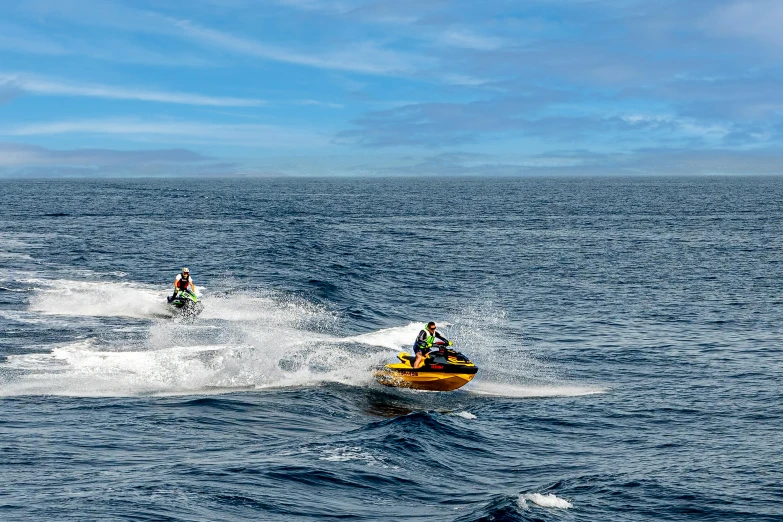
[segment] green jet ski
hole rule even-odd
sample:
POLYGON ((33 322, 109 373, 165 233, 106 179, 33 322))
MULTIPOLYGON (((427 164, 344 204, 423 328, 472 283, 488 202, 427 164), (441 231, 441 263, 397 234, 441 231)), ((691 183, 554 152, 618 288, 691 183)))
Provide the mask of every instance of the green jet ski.
POLYGON ((169 305, 172 310, 174 317, 193 318, 197 317, 203 311, 203 305, 199 300, 197 295, 188 289, 188 290, 179 290, 176 295, 167 297, 167 300, 169 305))

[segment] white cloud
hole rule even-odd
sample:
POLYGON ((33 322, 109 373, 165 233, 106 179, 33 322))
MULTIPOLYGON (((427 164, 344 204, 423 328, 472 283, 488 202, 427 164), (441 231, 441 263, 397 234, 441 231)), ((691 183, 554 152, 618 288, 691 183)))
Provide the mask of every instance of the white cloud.
POLYGON ((448 73, 440 76, 441 81, 447 84, 465 86, 480 86, 488 83, 488 80, 483 79, 459 74, 448 73))
POLYGON ((454 47, 478 50, 494 50, 503 47, 509 43, 503 38, 485 36, 477 34, 465 29, 450 29, 440 33, 438 37, 438 42, 443 45, 454 47))
POLYGON ((0 85, 10 85, 17 89, 31 94, 88 97, 156 102, 165 103, 206 106, 239 107, 259 106, 265 104, 263 100, 243 98, 208 96, 190 93, 158 91, 135 88, 120 87, 97 84, 77 84, 25 75, 0 73, 0 85))
POLYGON ((706 139, 716 139, 723 138, 731 132, 730 126, 725 124, 709 123, 702 123, 691 118, 684 118, 670 114, 664 115, 637 114, 627 114, 618 116, 621 120, 633 125, 645 125, 652 128, 657 126, 670 128, 674 131, 678 131, 690 137, 698 137, 706 139))
POLYGON ((314 106, 336 109, 341 109, 346 108, 344 104, 335 103, 331 102, 325 102, 317 100, 309 99, 295 100, 293 103, 297 105, 314 106))

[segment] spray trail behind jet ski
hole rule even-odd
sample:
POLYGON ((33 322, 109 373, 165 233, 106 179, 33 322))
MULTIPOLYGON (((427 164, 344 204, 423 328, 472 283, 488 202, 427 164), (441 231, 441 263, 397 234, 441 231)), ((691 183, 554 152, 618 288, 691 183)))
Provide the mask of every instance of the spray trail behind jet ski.
MULTIPOLYGON (((318 385, 327 381, 362 387, 375 387, 373 369, 393 360, 399 351, 408 349, 423 323, 418 321, 356 335, 341 335, 341 319, 337 313, 299 297, 272 291, 254 292, 212 293, 203 286, 205 310, 195 323, 186 325, 164 319, 167 288, 136 283, 30 279, 26 282, 36 288, 28 310, 8 317, 19 324, 50 323, 88 332, 85 338, 37 349, 38 353, 11 354, 0 367, 0 394, 113 395, 213 393, 217 391, 318 385), (132 320, 125 323, 117 321, 122 317, 132 320)), ((541 372, 522 351, 496 364, 496 345, 502 342, 480 328, 469 313, 440 322, 461 349, 481 366, 481 375, 464 390, 514 396, 574 394, 581 391, 552 385, 549 389, 536 382, 534 391, 527 379, 541 372)), ((494 333, 503 330, 490 325, 494 333)))

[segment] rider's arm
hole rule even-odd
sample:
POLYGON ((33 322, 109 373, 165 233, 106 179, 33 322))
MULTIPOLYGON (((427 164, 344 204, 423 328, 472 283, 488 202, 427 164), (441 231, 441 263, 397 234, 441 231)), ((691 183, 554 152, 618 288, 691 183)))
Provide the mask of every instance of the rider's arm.
POLYGON ((416 339, 415 344, 423 349, 426 348, 426 343, 427 333, 425 330, 421 330, 416 339))
POLYGON ((437 332, 435 332, 435 337, 436 337, 448 345, 451 346, 451 341, 450 341, 437 332))
POLYGON ((193 277, 189 278, 189 284, 190 288, 195 295, 196 293, 196 289, 192 278, 193 277))
POLYGON ((444 337, 438 332, 436 331, 434 334, 434 336, 442 340, 447 344, 449 343, 449 340, 444 337))
POLYGON ((178 282, 180 281, 181 277, 182 276, 178 274, 175 279, 174 285, 175 289, 178 289, 178 282))

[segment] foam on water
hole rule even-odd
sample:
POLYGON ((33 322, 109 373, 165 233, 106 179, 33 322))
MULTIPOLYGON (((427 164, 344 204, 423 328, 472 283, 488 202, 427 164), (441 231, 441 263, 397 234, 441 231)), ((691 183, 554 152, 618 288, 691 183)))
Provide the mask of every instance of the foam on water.
POLYGON ((8 310, 0 310, 0 317, 6 320, 10 323, 17 323, 35 325, 62 326, 66 326, 70 323, 64 320, 60 320, 48 316, 44 316, 26 311, 8 310))
POLYGON ((528 494, 520 495, 518 499, 518 503, 521 508, 526 509, 528 508, 528 501, 532 502, 532 503, 542 507, 562 509, 569 509, 573 507, 572 503, 553 494, 548 494, 544 495, 539 493, 528 494))
POLYGON ((4 252, 0 251, 0 259, 11 260, 31 260, 34 258, 28 254, 19 253, 11 252, 4 252))
POLYGON ((30 310, 45 314, 79 316, 148 318, 169 314, 162 297, 166 291, 159 287, 139 285, 135 283, 101 282, 66 280, 52 280, 34 279, 27 282, 35 284, 38 288, 30 303, 30 310))
POLYGON ((47 236, 42 234, 38 234, 14 232, 0 232, 0 252, 27 251, 33 248, 40 248, 40 244, 47 236))
POLYGON ((334 462, 345 462, 356 461, 361 462, 369 466, 376 466, 389 467, 382 457, 377 457, 357 446, 352 447, 339 447, 325 450, 325 455, 319 457, 319 460, 334 462))
POLYGON ((605 393, 607 389, 598 386, 561 383, 526 385, 522 385, 482 381, 475 379, 470 388, 470 392, 479 395, 497 396, 521 398, 550 397, 558 397, 579 396, 605 393))
MULTIPOLYGON (((159 319, 166 316, 165 288, 128 282, 101 282, 78 280, 48 280, 31 278, 27 282, 35 287, 28 310, 7 318, 29 324, 70 321, 69 317, 124 317, 146 320, 129 329, 105 326, 108 335, 55 346, 47 353, 12 355, 0 367, 0 395, 36 394, 118 396, 146 394, 184 394, 316 385, 327 381, 355 386, 375 386, 374 369, 395 359, 397 351, 409 350, 424 321, 412 321, 403 325, 351 336, 336 335, 339 317, 324 307, 298 297, 274 292, 203 294, 204 311, 193 325, 159 319), (122 331, 121 340, 112 340, 122 331)), ((502 314, 487 314, 486 310, 477 310, 440 324, 456 346, 480 364, 479 376, 465 389, 477 394, 518 397, 571 396, 602 392, 594 386, 519 384, 519 378, 540 377, 539 365, 520 348, 498 357, 497 347, 508 345, 508 340, 497 336, 502 331, 502 314)), ((460 412, 460 417, 473 418, 468 412, 460 412)))
POLYGON ((0 367, 0 395, 43 394, 90 396, 119 396, 145 394, 184 394, 252 388, 311 385, 326 381, 364 386, 372 382, 371 368, 379 364, 384 356, 377 350, 356 353, 357 341, 330 334, 338 320, 334 313, 301 299, 270 293, 261 297, 242 293, 207 298, 204 312, 197 323, 185 325, 176 321, 155 319, 166 314, 165 293, 155 287, 129 283, 31 279, 28 283, 35 288, 28 311, 10 314, 8 319, 27 324, 68 324, 69 317, 124 317, 148 320, 131 329, 104 326, 107 335, 53 346, 50 352, 10 355, 0 367), (120 331, 135 335, 136 339, 113 340, 120 331))
POLYGON ((341 350, 317 351, 302 354, 296 366, 285 369, 285 358, 264 357, 261 349, 251 346, 202 345, 193 347, 177 346, 163 349, 132 351, 111 351, 98 349, 89 343, 80 342, 56 348, 47 354, 10 355, 4 365, 6 374, 17 375, 14 379, 0 383, 0 395, 123 396, 157 394, 162 395, 224 392, 249 388, 260 389, 312 385, 321 382, 339 382, 351 385, 369 385, 372 381, 372 373, 367 371, 368 359, 363 357, 357 362, 346 352, 341 350))

